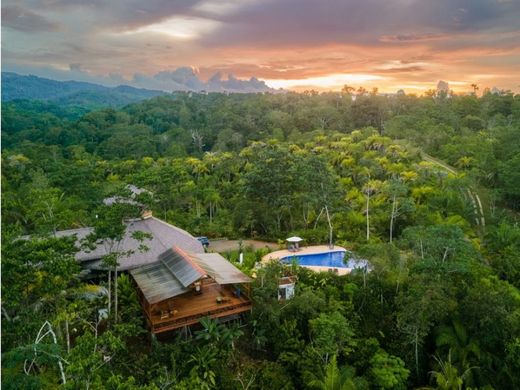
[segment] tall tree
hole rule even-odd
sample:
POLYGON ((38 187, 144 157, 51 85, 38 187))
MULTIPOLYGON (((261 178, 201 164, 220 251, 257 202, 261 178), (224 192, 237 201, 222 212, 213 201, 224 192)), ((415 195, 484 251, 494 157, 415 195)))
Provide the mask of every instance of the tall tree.
POLYGON ((114 316, 116 323, 118 319, 118 269, 121 260, 131 255, 136 251, 144 251, 148 249, 145 245, 139 244, 136 248, 122 248, 123 242, 131 237, 137 242, 142 243, 146 239, 150 238, 149 234, 137 230, 127 234, 127 220, 139 216, 139 209, 134 203, 127 201, 117 201, 110 205, 99 206, 93 228, 93 232, 87 236, 84 244, 88 248, 94 248, 99 245, 103 246, 105 254, 102 261, 108 272, 108 312, 111 313, 112 303, 112 293, 111 289, 112 281, 112 272, 115 285, 114 288, 114 316))
POLYGON ((389 242, 392 243, 394 235, 395 222, 398 217, 405 213, 410 213, 413 209, 413 203, 406 195, 408 190, 406 186, 402 181, 396 180, 391 180, 386 189, 390 197, 391 203, 390 223, 389 228, 389 242))

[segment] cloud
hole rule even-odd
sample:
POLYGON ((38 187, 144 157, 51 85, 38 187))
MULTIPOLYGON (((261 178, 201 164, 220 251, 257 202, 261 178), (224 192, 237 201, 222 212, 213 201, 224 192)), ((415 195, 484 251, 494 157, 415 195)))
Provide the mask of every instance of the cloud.
POLYGON ((321 0, 283 0, 251 3, 220 19, 225 26, 215 34, 206 37, 207 45, 213 45, 219 42, 224 45, 240 45, 254 41, 256 46, 287 47, 302 47, 326 43, 344 43, 380 46, 380 37, 392 37, 401 42, 427 38, 431 40, 441 35, 452 35, 463 32, 475 32, 498 27, 504 31, 517 28, 520 15, 520 2, 501 2, 494 0, 439 0, 428 2, 420 0, 351 0, 347 1, 321 0))
POLYGON ((197 70, 189 67, 180 67, 173 71, 162 71, 152 76, 148 76, 141 74, 135 75, 131 83, 132 85, 144 88, 165 90, 170 91, 200 91, 204 90, 210 92, 261 92, 272 91, 264 82, 253 77, 247 80, 237 78, 232 74, 228 74, 226 79, 220 73, 216 73, 205 83, 201 78, 197 70))
POLYGON ((60 29, 60 24, 51 21, 41 15, 19 6, 14 5, 12 6, 8 6, 2 7, 2 26, 8 27, 16 30, 33 33, 56 31, 60 29))
POLYGON ((378 73, 412 73, 410 72, 416 73, 421 72, 425 70, 423 67, 417 66, 409 66, 407 67, 400 67, 396 68, 380 69, 379 68, 378 73))
POLYGON ((380 74, 403 73, 412 73, 417 74, 421 72, 426 71, 432 65, 427 62, 421 61, 411 61, 395 60, 393 61, 388 61, 382 64, 375 67, 373 71, 380 74))
POLYGON ((501 73, 518 78, 520 1, 492 0, 347 0, 149 0, 145 2, 141 0, 5 0, 2 31, 3 61, 11 66, 69 71, 74 75, 102 79, 106 84, 121 79, 149 86, 197 87, 197 80, 174 69, 195 65, 199 70, 195 77, 203 83, 219 72, 218 88, 240 87, 240 80, 255 84, 251 76, 267 80, 312 80, 337 74, 369 74, 384 78, 365 82, 378 83, 382 86, 405 85, 423 85, 425 79, 471 79, 473 74, 497 75, 501 73), (224 74, 236 74, 236 80, 224 74))
POLYGON ((149 32, 163 34, 170 36, 177 39, 188 40, 196 39, 203 34, 209 33, 218 27, 218 22, 209 19, 190 17, 172 17, 160 22, 145 26, 132 31, 131 32, 136 33, 149 32))
POLYGON ((81 72, 82 71, 81 68, 81 64, 79 63, 71 63, 73 64, 69 64, 69 67, 71 71, 77 71, 81 72))
POLYGON ((447 36, 443 34, 435 33, 427 33, 423 34, 409 34, 387 35, 381 36, 379 40, 382 42, 396 43, 411 42, 416 42, 433 40, 447 38, 447 36))
POLYGON ((73 22, 86 23, 94 30, 101 28, 108 28, 120 31, 132 30, 144 26, 160 22, 174 15, 195 15, 194 7, 202 1, 184 0, 149 0, 145 1, 137 0, 113 0, 109 1, 95 0, 86 1, 82 0, 8 0, 3 2, 15 5, 23 3, 26 7, 39 12, 45 12, 63 16, 73 16, 73 22))

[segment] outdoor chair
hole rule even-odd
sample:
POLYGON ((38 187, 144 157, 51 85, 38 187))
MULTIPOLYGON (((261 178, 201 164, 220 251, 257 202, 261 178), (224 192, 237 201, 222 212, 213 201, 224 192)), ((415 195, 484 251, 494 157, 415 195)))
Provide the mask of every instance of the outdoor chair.
POLYGON ((165 319, 169 318, 169 312, 166 310, 161 310, 161 314, 160 319, 163 320, 161 319, 165 319))

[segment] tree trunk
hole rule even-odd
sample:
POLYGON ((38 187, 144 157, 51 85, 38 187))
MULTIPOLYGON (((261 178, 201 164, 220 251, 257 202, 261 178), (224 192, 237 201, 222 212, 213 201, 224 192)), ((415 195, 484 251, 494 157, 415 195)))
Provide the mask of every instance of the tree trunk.
POLYGON ((70 337, 69 326, 69 322, 67 318, 65 321, 66 343, 67 345, 67 354, 71 353, 70 352, 70 337))
POLYGON ((7 312, 5 308, 5 307, 2 306, 1 309, 2 313, 5 317, 8 322, 12 321, 10 316, 7 312))
MULTIPOLYGON (((52 337, 53 341, 55 345, 58 345, 57 338, 52 326, 49 321, 45 321, 38 333, 34 344, 39 344, 49 333, 52 337), (44 328, 47 328, 47 332, 42 335, 44 328)), ((61 376, 62 383, 64 384, 68 383, 66 382, 65 371, 62 362, 61 356, 56 355, 55 357, 57 358, 61 376)), ((29 375, 28 371, 24 372, 29 375)), ((33 365, 34 359, 31 365, 33 365)), ((25 369, 25 363, 24 365, 24 371, 25 369)), ((29 367, 29 371, 30 369, 32 367, 29 367)), ((36 353, 36 348, 35 351, 36 353)), ((35 357, 36 359, 36 354, 35 357)))
POLYGON ((446 247, 443 255, 442 262, 443 263, 444 263, 446 259, 450 248, 448 247, 446 247))
POLYGON ((307 228, 309 223, 309 208, 306 208, 304 205, 302 208, 302 213, 303 219, 305 226, 305 228, 307 228))
POLYGON ((402 259, 400 256, 399 261, 399 271, 397 279, 396 288, 396 294, 398 294, 399 290, 400 283, 400 279, 402 270, 402 259))
POLYGON ((369 210, 370 192, 371 191, 367 191, 366 198, 366 240, 369 241, 370 237, 370 229, 369 210))
POLYGON ((419 377, 419 372, 418 359, 419 361, 418 354, 418 329, 416 326, 415 333, 415 337, 414 341, 415 347, 415 357, 416 375, 418 379, 419 377))
POLYGON ((320 212, 316 218, 314 225, 314 229, 316 229, 317 225, 322 214, 324 210, 324 209, 323 207, 320 211, 320 212))
POLYGON ((390 221, 390 233, 389 242, 392 243, 393 237, 393 228, 396 210, 396 197, 394 194, 393 198, 392 209, 390 221))
POLYGON ((329 214, 328 208, 326 205, 325 208, 328 223, 329 227, 329 247, 332 248, 333 246, 333 227, 331 223, 330 215, 329 214))
POLYGON ((109 315, 111 311, 111 280, 112 276, 111 271, 110 269, 108 272, 108 311, 109 315))
POLYGON ((114 305, 115 323, 117 323, 118 319, 118 274, 117 267, 115 267, 114 273, 115 277, 114 284, 114 305))

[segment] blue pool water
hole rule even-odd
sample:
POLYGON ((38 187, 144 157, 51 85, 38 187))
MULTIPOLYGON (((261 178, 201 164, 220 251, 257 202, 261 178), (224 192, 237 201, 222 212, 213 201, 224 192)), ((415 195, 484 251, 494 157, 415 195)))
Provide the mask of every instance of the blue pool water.
POLYGON ((281 258, 281 261, 289 265, 295 257, 299 266, 318 266, 334 268, 362 268, 368 265, 365 260, 356 260, 350 257, 345 264, 344 259, 347 252, 343 251, 333 251, 329 252, 312 254, 301 254, 288 256, 281 258))

